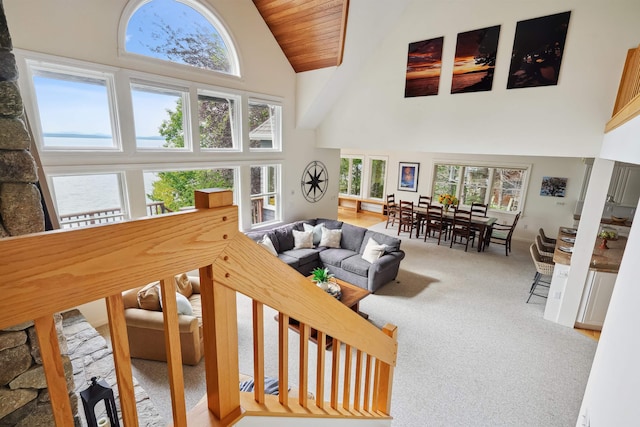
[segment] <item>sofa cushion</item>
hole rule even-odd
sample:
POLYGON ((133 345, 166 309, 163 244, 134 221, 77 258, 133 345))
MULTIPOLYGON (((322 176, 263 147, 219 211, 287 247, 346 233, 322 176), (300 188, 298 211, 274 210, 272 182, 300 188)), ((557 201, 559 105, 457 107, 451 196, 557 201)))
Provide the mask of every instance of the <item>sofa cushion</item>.
POLYGON ((184 296, 184 297, 189 298, 193 293, 193 288, 191 283, 186 273, 184 273, 175 276, 176 291, 184 296))
POLYGON ((280 255, 285 255, 292 258, 296 258, 299 262, 299 266, 307 263, 312 262, 318 259, 318 250, 311 248, 302 248, 300 249, 293 249, 288 251, 282 252, 284 253, 280 255))
POLYGON ((314 246, 318 246, 321 240, 322 234, 322 229, 325 223, 321 223, 316 225, 312 225, 308 223, 303 224, 305 232, 306 231, 311 231, 313 234, 313 244, 314 246))
POLYGON ((292 231, 294 239, 294 249, 313 248, 313 231, 299 231, 294 229, 292 231))
POLYGON ((268 250, 272 255, 277 256, 278 254, 273 243, 268 234, 265 234, 262 239, 257 242, 258 244, 268 250))
POLYGON ((193 313, 193 317, 194 316, 198 318, 199 326, 202 326, 202 313, 201 300, 201 296, 199 293, 195 293, 189 298, 189 302, 192 308, 193 313))
POLYGON ((397 251, 400 249, 401 240, 397 238, 381 233, 375 232, 370 230, 366 230, 361 246, 358 251, 361 255, 363 253, 369 238, 373 238, 377 242, 387 247, 385 251, 387 253, 397 251))
POLYGON ((365 234, 367 230, 366 228, 359 227, 344 223, 342 227, 342 237, 340 247, 346 249, 348 249, 355 252, 359 252, 361 248, 365 234))
POLYGON ((322 263, 326 265, 330 265, 340 267, 343 260, 357 254, 357 252, 346 249, 335 249, 327 249, 319 252, 319 256, 322 263))
MULTIPOLYGON (((277 242, 276 250, 280 253, 290 250, 294 248, 294 239, 292 231, 295 227, 295 224, 290 224, 285 226, 277 228, 273 230, 274 235, 277 242)), ((275 247, 275 241, 274 244, 275 247)))
POLYGON ((373 238, 369 237, 365 246, 365 248, 362 254, 362 258, 366 261, 372 263, 381 257, 387 247, 388 246, 380 244, 376 241, 373 238))
POLYGON ((318 218, 315 220, 315 224, 324 224, 326 228, 331 229, 341 229, 343 225, 343 223, 344 222, 335 220, 322 218, 318 218))
MULTIPOLYGON (((190 303, 189 299, 182 294, 176 291, 176 303, 177 311, 178 315, 193 315, 193 309, 190 303)), ((162 311, 163 309, 162 296, 160 292, 159 296, 160 298, 160 304, 162 311)))
POLYGON ((300 264, 300 263, 299 259, 291 256, 284 253, 281 253, 277 255, 279 259, 284 262, 290 266, 294 268, 297 268, 300 264))
POLYGON ((360 276, 367 276, 369 268, 371 267, 371 263, 363 259, 361 255, 357 254, 343 260, 340 266, 344 270, 356 274, 360 276))
POLYGON ((137 296, 138 304, 141 309, 155 311, 161 311, 159 292, 159 282, 152 282, 145 286, 138 292, 137 296))
POLYGON ((342 230, 338 229, 329 229, 323 226, 322 229, 322 236, 319 245, 320 247, 337 248, 341 248, 341 242, 342 230))

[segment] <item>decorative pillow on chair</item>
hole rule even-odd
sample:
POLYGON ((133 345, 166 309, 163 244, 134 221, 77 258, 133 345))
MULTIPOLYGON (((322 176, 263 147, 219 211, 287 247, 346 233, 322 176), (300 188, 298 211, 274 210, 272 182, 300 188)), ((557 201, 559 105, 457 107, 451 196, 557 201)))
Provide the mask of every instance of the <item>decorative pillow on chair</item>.
POLYGON ((313 231, 304 231, 292 230, 294 238, 294 249, 313 248, 313 231))
POLYGON ((257 242, 259 245, 267 249, 272 255, 277 256, 278 254, 271 240, 268 235, 265 234, 261 240, 257 242))
POLYGON ((342 230, 340 229, 332 230, 334 229, 328 229, 323 226, 322 229, 322 237, 319 246, 326 247, 336 248, 340 248, 341 237, 342 235, 342 230))
POLYGON ((313 232, 313 244, 314 246, 318 246, 321 240, 322 236, 322 228, 324 227, 324 223, 320 223, 314 226, 311 225, 306 223, 303 223, 304 230, 305 232, 309 232, 309 231, 313 232))
POLYGON ((138 292, 137 297, 138 304, 141 309, 149 310, 154 311, 161 311, 159 292, 160 294, 159 282, 154 282, 145 286, 138 292))
POLYGON ((193 288, 191 283, 186 273, 184 273, 175 276, 176 289, 178 293, 183 295, 188 299, 193 293, 193 288))
POLYGON ((378 259, 383 255, 387 246, 383 244, 380 244, 370 237, 362 255, 363 259, 371 263, 375 262, 378 259))

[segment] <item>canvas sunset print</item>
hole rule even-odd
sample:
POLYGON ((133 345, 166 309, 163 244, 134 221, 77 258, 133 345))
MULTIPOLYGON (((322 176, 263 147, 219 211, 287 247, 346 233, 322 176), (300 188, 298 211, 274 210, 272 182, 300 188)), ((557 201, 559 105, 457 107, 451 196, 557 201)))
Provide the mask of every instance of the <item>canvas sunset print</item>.
POLYGON ((410 43, 408 50, 405 92, 405 97, 429 96, 438 94, 439 82, 441 70, 443 41, 445 37, 441 37, 433 39, 410 43))
POLYGON ((459 93, 483 91, 490 91, 492 87, 499 35, 500 31, 500 25, 461 33, 458 34, 454 63, 451 93, 459 93))

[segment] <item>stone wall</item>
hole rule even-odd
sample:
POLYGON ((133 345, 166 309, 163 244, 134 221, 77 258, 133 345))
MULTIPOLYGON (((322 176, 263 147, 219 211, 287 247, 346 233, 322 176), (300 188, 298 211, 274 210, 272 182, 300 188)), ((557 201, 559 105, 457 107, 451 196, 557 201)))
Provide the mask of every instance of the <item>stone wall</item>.
MULTIPOLYGON (((38 179, 36 164, 29 150, 31 141, 25 125, 23 103, 17 82, 18 74, 3 6, 0 1, 0 238, 44 231, 45 225, 40 191, 37 185, 38 179)), ((0 427, 19 426, 50 426, 54 424, 38 342, 33 323, 29 322, 0 331, 0 427)), ((77 414, 77 398, 75 394, 71 364, 66 349, 66 341, 62 332, 62 316, 56 316, 59 340, 73 409, 77 414)))

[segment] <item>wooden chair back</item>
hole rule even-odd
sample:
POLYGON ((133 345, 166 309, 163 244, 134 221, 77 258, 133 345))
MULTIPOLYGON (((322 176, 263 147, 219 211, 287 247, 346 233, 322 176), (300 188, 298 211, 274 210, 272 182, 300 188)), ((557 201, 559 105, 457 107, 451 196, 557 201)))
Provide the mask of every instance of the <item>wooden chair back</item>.
POLYGON ((386 194, 386 211, 387 219, 385 227, 386 229, 390 223, 393 227, 398 219, 398 212, 399 208, 395 200, 395 194, 386 194))
POLYGON ((472 228, 471 217, 471 211, 456 209, 454 212, 454 217, 451 230, 451 240, 450 247, 453 247, 453 243, 460 243, 465 245, 465 253, 468 249, 468 247, 470 240, 472 243, 472 248, 475 237, 475 232, 472 228), (455 240, 459 237, 459 241, 455 240))
POLYGON ((448 224, 444 221, 443 216, 443 207, 440 205, 430 205, 427 210, 427 214, 425 220, 425 229, 424 240, 426 241, 427 236, 431 236, 433 232, 438 232, 438 245, 440 244, 443 232, 445 235, 445 240, 447 236, 448 224))
POLYGON ((399 206, 399 219, 398 236, 402 232, 410 232, 409 236, 411 239, 412 232, 415 227, 414 205, 412 201, 405 201, 401 200, 399 206))
POLYGON ((487 204, 475 203, 476 202, 472 203, 471 208, 470 210, 472 215, 486 217, 487 215, 488 206, 487 204))
POLYGON ((420 195, 419 198, 418 205, 416 206, 427 208, 430 206, 431 202, 431 197, 429 196, 420 195))

